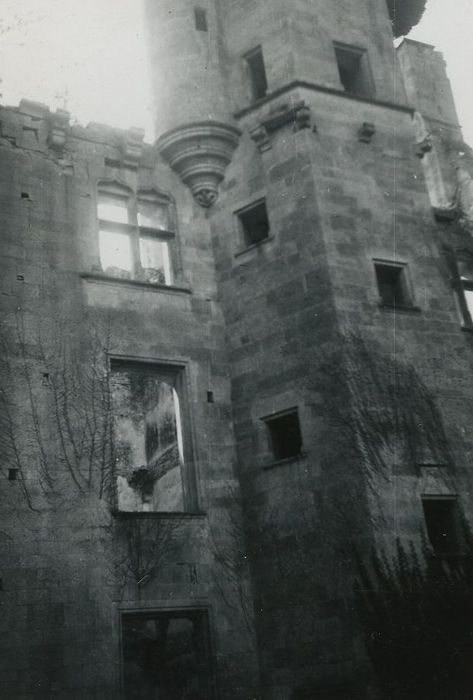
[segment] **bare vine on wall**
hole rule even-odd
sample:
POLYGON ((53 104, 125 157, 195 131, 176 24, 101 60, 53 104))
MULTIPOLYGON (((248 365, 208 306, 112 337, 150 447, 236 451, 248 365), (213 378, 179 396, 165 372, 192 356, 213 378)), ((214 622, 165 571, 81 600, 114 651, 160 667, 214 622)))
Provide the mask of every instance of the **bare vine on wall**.
POLYGON ((446 430, 436 396, 426 385, 413 365, 405 361, 398 355, 388 353, 379 347, 368 347, 361 337, 353 333, 346 333, 340 340, 338 350, 310 372, 306 388, 322 396, 324 415, 330 429, 341 438, 345 449, 349 449, 349 458, 355 459, 364 477, 363 486, 375 496, 391 482, 396 467, 412 469, 420 464, 433 464, 447 468, 447 472, 454 473, 458 452, 462 450, 461 437, 446 430))
POLYGON ((178 518, 161 514, 159 516, 143 517, 121 517, 116 526, 116 540, 121 543, 120 553, 114 564, 114 577, 122 587, 131 582, 142 588, 159 574, 161 568, 166 559, 175 551, 178 544, 178 535, 182 527, 182 521, 178 518))
POLYGON ((61 495, 64 487, 64 473, 80 494, 94 493, 100 498, 113 496, 114 452, 113 448, 111 398, 106 358, 109 350, 108 335, 104 340, 94 328, 87 339, 79 339, 66 323, 57 323, 54 335, 54 343, 46 345, 39 327, 33 330, 25 327, 23 317, 17 314, 14 328, 9 338, 4 325, 0 338, 3 359, 0 368, 0 425, 3 429, 1 442, 7 466, 16 470, 29 507, 33 507, 31 486, 36 478, 43 493, 50 496, 61 495))
POLYGON ((210 522, 210 540, 213 557, 219 568, 212 567, 213 583, 223 601, 231 609, 238 608, 243 617, 246 628, 249 633, 249 639, 254 643, 255 624, 254 617, 254 601, 251 583, 248 559, 246 553, 245 531, 241 508, 241 497, 236 486, 228 486, 224 497, 228 506, 218 513, 218 520, 211 513, 210 522), (230 598, 227 591, 231 591, 234 595, 230 598))

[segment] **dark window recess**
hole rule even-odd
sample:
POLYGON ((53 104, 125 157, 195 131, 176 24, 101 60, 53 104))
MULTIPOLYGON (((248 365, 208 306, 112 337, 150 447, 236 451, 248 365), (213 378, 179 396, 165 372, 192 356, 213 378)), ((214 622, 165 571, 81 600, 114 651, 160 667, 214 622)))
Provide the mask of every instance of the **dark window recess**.
POLYGON ((205 611, 174 611, 139 615, 123 615, 122 621, 123 679, 125 700, 152 700, 159 698, 174 700, 178 698, 197 698, 204 700, 210 699, 210 661, 207 617, 205 611))
POLYGON ((29 193, 25 192, 21 192, 21 198, 24 199, 29 199, 29 193))
POLYGON ((198 31, 208 32, 207 15, 205 9, 196 7, 194 8, 195 22, 195 26, 198 31))
POLYGON ((255 101, 266 96, 268 87, 262 49, 258 47, 246 56, 246 60, 248 67, 251 82, 252 96, 255 101))
POLYGON ((8 472, 8 480, 12 481, 16 481, 18 478, 18 469, 9 469, 8 472))
POLYGON ((412 302, 409 295, 406 282, 406 273, 405 266, 386 263, 375 263, 376 277, 380 296, 382 304, 388 306, 411 306, 412 302))
POLYGON ((207 402, 210 403, 214 403, 214 395, 212 391, 208 391, 207 394, 207 402))
POLYGON ((440 498, 436 499, 425 498, 422 502, 424 515, 428 536, 433 549, 437 554, 448 554, 459 553, 462 549, 462 538, 461 533, 459 508, 457 500, 453 498, 440 498))
POLYGON ((338 68, 341 83, 345 91, 354 94, 365 96, 370 96, 373 92, 372 83, 367 62, 367 56, 365 51, 361 49, 357 49, 353 47, 335 46, 335 52, 338 68))
POLYGON ((269 431, 271 444, 273 455, 276 460, 280 460, 295 457, 301 454, 302 448, 302 439, 297 410, 265 420, 269 431))
POLYGON ((240 212, 238 215, 241 225, 245 245, 248 246, 256 244, 269 237, 269 224, 265 202, 261 201, 240 212))

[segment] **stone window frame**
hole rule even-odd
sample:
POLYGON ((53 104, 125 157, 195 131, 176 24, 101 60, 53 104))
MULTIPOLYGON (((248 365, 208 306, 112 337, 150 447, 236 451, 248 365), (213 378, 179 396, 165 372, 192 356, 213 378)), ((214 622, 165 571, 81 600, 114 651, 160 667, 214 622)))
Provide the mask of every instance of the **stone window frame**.
POLYGON ((368 99, 374 99, 376 94, 376 86, 370 63, 368 49, 364 47, 345 43, 337 41, 332 42, 340 86, 342 91, 348 95, 352 95, 356 97, 364 97, 368 99), (343 84, 340 74, 340 60, 339 53, 352 54, 359 62, 359 68, 361 81, 366 88, 362 90, 347 90, 343 84))
POLYGON ((217 679, 215 636, 215 626, 214 611, 203 598, 196 598, 191 603, 187 600, 176 599, 172 600, 158 600, 141 601, 137 603, 122 603, 114 604, 115 612, 113 626, 118 637, 118 662, 116 666, 116 678, 121 690, 120 697, 124 697, 125 690, 124 681, 123 627, 123 617, 131 618, 136 617, 149 618, 161 615, 166 616, 196 616, 201 615, 205 621, 205 629, 204 633, 206 638, 208 675, 207 680, 207 700, 216 700, 217 679))
MULTIPOLYGON (((196 458, 197 452, 194 438, 195 434, 190 406, 189 365, 185 362, 177 362, 166 359, 146 359, 128 356, 108 355, 108 369, 109 377, 115 371, 121 371, 113 367, 121 367, 122 371, 126 369, 145 375, 155 374, 159 376, 166 376, 173 377, 173 387, 176 391, 179 401, 181 429, 183 448, 182 480, 183 488, 183 511, 132 511, 120 510, 116 494, 115 496, 114 511, 117 515, 134 516, 148 515, 154 516, 202 515, 200 504, 201 500, 198 485, 197 462, 196 458)), ((113 406, 111 406, 112 416, 112 441, 113 439, 113 406)))
POLYGON ((267 468, 276 464, 288 462, 301 459, 305 456, 304 447, 304 443, 303 428, 301 420, 299 406, 294 405, 264 416, 260 419, 264 426, 266 443, 270 457, 269 464, 263 465, 267 468), (300 435, 300 448, 299 452, 286 457, 276 456, 271 429, 269 424, 279 419, 291 415, 296 415, 298 423, 298 427, 300 435))
POLYGON ((272 239, 272 230, 267 203, 267 200, 265 196, 261 196, 244 205, 233 212, 236 222, 236 226, 238 233, 238 238, 239 244, 237 254, 261 245, 272 239), (263 204, 265 209, 268 226, 268 231, 266 236, 255 242, 248 242, 245 232, 244 223, 241 217, 261 206, 263 204))
POLYGON ((194 6, 194 19, 195 27, 196 31, 205 32, 209 32, 208 26, 208 22, 207 11, 204 7, 200 6, 194 6))
POLYGON ((249 97, 251 104, 263 99, 268 95, 269 91, 268 81, 263 49, 262 45, 260 44, 248 51, 243 55, 243 59, 247 81, 246 81, 249 86, 249 97), (260 95, 258 88, 258 76, 256 71, 251 62, 256 56, 259 56, 261 60, 261 64, 262 72, 261 77, 264 84, 264 90, 260 95))
POLYGON ((427 540, 432 550, 433 554, 439 557, 456 557, 464 555, 465 545, 463 533, 461 531, 461 525, 463 517, 463 512, 460 500, 457 494, 452 494, 422 495, 421 497, 423 516, 423 525, 427 536, 427 540), (442 502, 452 504, 453 509, 452 516, 452 520, 453 530, 450 534, 457 544, 454 549, 448 548, 444 550, 437 548, 432 541, 428 521, 428 516, 426 512, 424 504, 429 502, 442 502))
POLYGON ((132 270, 129 276, 122 277, 108 274, 102 267, 99 254, 98 267, 103 275, 112 279, 125 279, 131 282, 140 282, 149 284, 153 286, 172 287, 176 284, 181 276, 176 235, 176 224, 175 209, 173 201, 169 196, 152 187, 144 187, 134 190, 127 184, 123 184, 116 180, 103 179, 97 182, 95 207, 98 237, 101 230, 127 234, 130 242, 130 258, 132 270), (169 260, 169 278, 163 282, 150 282, 146 279, 140 251, 140 242, 141 238, 150 238, 166 242, 169 260), (164 228, 140 226, 138 222, 139 202, 153 202, 166 208, 168 219, 168 227, 164 228), (126 202, 125 208, 127 212, 128 223, 99 218, 99 208, 101 195, 119 201, 126 202))
POLYGON ((376 286, 378 292, 379 304, 380 308, 399 310, 417 311, 421 310, 415 304, 413 287, 409 271, 409 266, 407 262, 396 260, 391 260, 380 258, 373 258, 372 262, 376 286), (376 268, 378 267, 390 267, 400 270, 402 291, 404 297, 405 303, 401 304, 390 304, 385 302, 382 297, 380 291, 376 268))
POLYGON ((473 292, 473 252, 468 249, 461 249, 453 252, 449 255, 452 274, 452 280, 455 296, 460 317, 463 328, 467 330, 473 330, 473 299, 470 307, 465 292, 473 292))

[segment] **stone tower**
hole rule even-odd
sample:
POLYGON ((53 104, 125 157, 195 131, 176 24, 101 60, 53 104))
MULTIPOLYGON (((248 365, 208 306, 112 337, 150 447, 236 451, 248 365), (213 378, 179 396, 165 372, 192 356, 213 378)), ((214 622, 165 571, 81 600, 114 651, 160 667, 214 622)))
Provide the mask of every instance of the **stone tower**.
MULTIPOLYGON (((208 209, 230 363, 233 415, 255 601, 257 638, 265 698, 364 697, 370 675, 353 617, 351 570, 353 554, 379 544, 391 548, 397 536, 418 538, 419 529, 431 527, 432 512, 444 498, 449 508, 470 512, 471 484, 466 476, 458 502, 461 468, 450 482, 454 459, 446 447, 472 391, 463 386, 455 400, 448 400, 447 380, 434 369, 441 362, 450 378, 456 356, 471 364, 467 282, 449 277, 438 210, 452 207, 456 162, 464 145, 441 58, 430 48, 406 41, 397 52, 392 40, 418 23, 425 2, 302 0, 292 4, 278 0, 172 4, 147 0, 155 97, 158 148, 184 182, 197 194, 199 178, 213 170, 213 196, 196 199, 208 209), (394 381, 406 407, 402 429, 384 405, 394 381), (411 424, 417 420, 431 427, 417 430, 412 447, 411 424), (436 185, 446 194, 439 205, 433 198, 436 185), (414 391, 423 399, 408 399, 411 372, 414 391), (362 434, 368 423, 383 443, 376 446, 376 435, 362 434), (426 148, 426 132, 436 135, 426 148), (191 181, 186 165, 199 175, 191 181)), ((462 236, 453 248, 471 244, 462 236)))

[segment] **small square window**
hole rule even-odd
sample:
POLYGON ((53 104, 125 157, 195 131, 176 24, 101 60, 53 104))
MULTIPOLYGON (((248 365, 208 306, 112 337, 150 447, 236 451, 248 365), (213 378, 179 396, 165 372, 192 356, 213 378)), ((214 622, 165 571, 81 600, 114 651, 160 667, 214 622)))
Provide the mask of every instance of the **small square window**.
POLYGON ((375 262, 375 268, 377 283, 382 305, 393 307, 405 307, 412 306, 412 300, 409 293, 406 275, 406 266, 401 264, 384 262, 375 262))
POLYGON ((422 501, 424 517, 429 540, 435 553, 442 554, 457 554, 461 552, 462 548, 462 540, 460 522, 460 514, 457 498, 445 497, 443 498, 424 498, 422 501))
POLYGON ((208 32, 207 16, 206 10, 202 8, 196 7, 194 8, 195 22, 195 26, 198 31, 208 32))
POLYGON ((265 201, 265 199, 253 204, 241 211, 237 214, 239 220, 245 246, 250 246, 259 243, 268 238, 270 229, 265 201))
POLYGON ((293 409, 284 413, 268 418, 264 419, 268 428, 273 456, 275 460, 281 460, 299 456, 302 450, 302 439, 297 409, 293 409))
POLYGON ((266 96, 268 88, 263 53, 261 47, 257 47, 245 56, 245 58, 248 68, 250 77, 252 94, 253 100, 259 100, 266 96))
POLYGON ((367 54, 365 50, 354 47, 339 44, 335 44, 335 52, 338 68, 340 80, 344 90, 349 93, 365 96, 371 96, 374 91, 368 61, 367 54))

